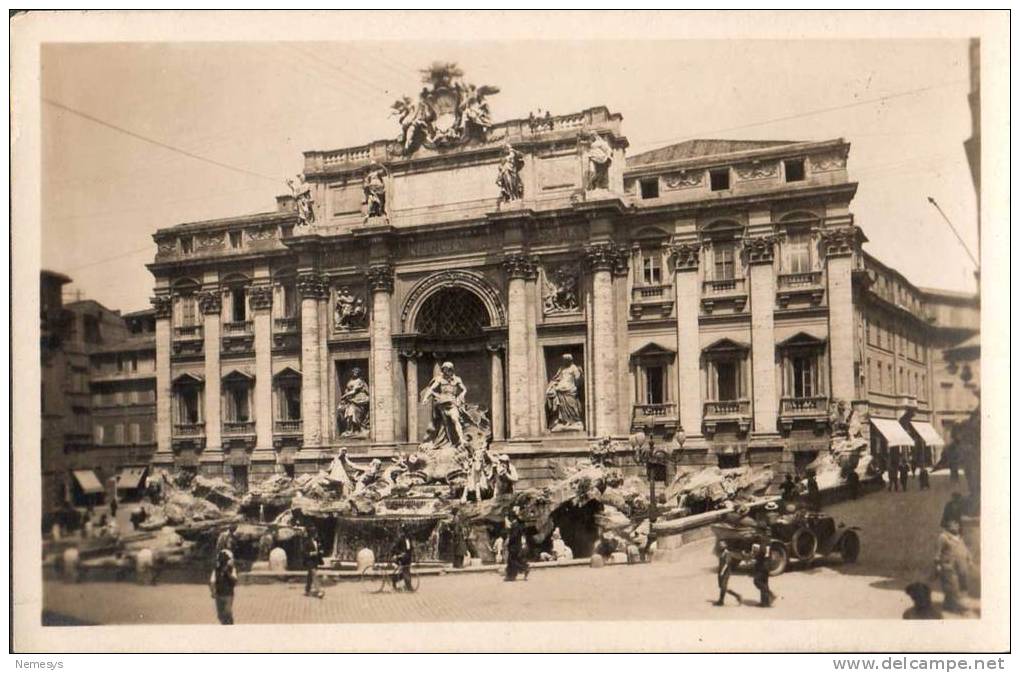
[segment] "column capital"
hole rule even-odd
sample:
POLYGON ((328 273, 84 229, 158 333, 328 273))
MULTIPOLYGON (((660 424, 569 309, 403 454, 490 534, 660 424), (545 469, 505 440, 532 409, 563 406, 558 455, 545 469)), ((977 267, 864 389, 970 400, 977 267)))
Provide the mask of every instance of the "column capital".
POLYGON ((532 279, 537 277, 537 272, 536 257, 526 253, 516 252, 506 254, 502 263, 505 272, 510 279, 532 279))
POLYGON ((203 314, 215 314, 220 313, 222 300, 219 292, 215 290, 209 290, 198 293, 198 302, 200 310, 203 314))
POLYGON ((823 229, 820 233, 820 237, 826 257, 848 256, 859 250, 863 235, 861 229, 855 225, 850 225, 831 229, 823 229))
POLYGON ((777 238, 775 235, 761 235, 763 236, 743 237, 742 242, 747 258, 749 264, 771 264, 774 259, 774 251, 777 238))
POLYGON ((701 244, 695 240, 691 242, 675 242, 667 245, 669 255, 673 262, 676 271, 694 271, 698 269, 701 244))
POLYGON ((172 305, 173 301, 171 296, 167 295, 158 295, 150 298, 150 302, 154 309, 156 319, 167 319, 171 317, 172 311, 172 305))
MULTIPOLYGON (((625 256, 614 243, 608 242, 591 244, 584 249, 584 255, 585 261, 590 271, 613 271, 619 268, 620 258, 625 256)), ((622 263, 626 268, 626 258, 622 263)))
POLYGON ((272 287, 268 285, 255 285, 248 288, 249 301, 253 310, 265 310, 270 309, 272 305, 273 293, 272 287))
POLYGON ((314 273, 306 273, 298 276, 296 284, 301 297, 307 299, 320 299, 327 295, 328 290, 328 286, 321 275, 314 273))
POLYGON ((366 272, 366 276, 369 286, 373 292, 381 292, 392 293, 394 285, 394 270, 391 264, 379 264, 370 266, 366 272))

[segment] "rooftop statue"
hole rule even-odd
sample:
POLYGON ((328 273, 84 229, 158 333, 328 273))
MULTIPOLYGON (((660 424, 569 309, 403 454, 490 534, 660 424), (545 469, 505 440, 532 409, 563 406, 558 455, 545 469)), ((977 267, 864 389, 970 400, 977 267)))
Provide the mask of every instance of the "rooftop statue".
POLYGON ((609 169, 612 162, 612 149, 606 140, 593 131, 582 133, 580 138, 581 142, 588 145, 587 155, 588 159, 588 175, 587 190, 609 190, 609 169))
POLYGON ((397 139, 405 155, 409 155, 422 146, 433 149, 462 144, 472 139, 483 140, 492 122, 486 98, 499 92, 498 86, 476 86, 462 81, 463 72, 453 63, 435 62, 428 68, 421 71, 424 85, 417 102, 406 96, 399 99, 391 106, 401 126, 401 132, 397 139))
POLYGON ((315 223, 314 204, 310 189, 304 180, 303 175, 299 174, 297 176, 298 183, 296 185, 294 180, 286 180, 287 184, 292 192, 298 215, 299 222, 299 226, 311 226, 315 223))

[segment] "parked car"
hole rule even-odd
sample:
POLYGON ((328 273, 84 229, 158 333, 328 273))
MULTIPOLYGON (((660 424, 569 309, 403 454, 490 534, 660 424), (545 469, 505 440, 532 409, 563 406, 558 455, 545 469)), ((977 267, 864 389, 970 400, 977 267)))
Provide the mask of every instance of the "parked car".
MULTIPOLYGON (((844 563, 855 563, 859 557, 861 545, 857 527, 839 524, 829 515, 798 508, 794 511, 767 515, 760 520, 767 527, 769 539, 770 574, 774 576, 783 573, 792 560, 807 564, 817 558, 839 553, 844 563)), ((746 517, 716 524, 710 526, 717 540, 716 551, 723 540, 735 551, 750 556, 752 545, 761 540, 763 530, 757 520, 746 517)))

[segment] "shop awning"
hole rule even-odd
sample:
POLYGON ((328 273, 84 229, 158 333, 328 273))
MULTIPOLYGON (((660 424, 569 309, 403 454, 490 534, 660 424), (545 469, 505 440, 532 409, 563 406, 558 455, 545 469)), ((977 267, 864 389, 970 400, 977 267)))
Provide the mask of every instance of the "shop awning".
POLYGON ((72 472, 83 493, 87 495, 98 493, 103 493, 104 489, 101 483, 93 471, 89 470, 76 470, 72 472))
POLYGON ((927 422, 918 422, 912 421, 911 424, 914 429, 920 436, 926 445, 930 447, 943 447, 945 443, 941 436, 937 432, 931 424, 927 422))
POLYGON ((871 423, 886 441, 889 446, 914 446, 914 441, 898 421, 890 419, 871 418, 871 423))
POLYGON ((139 488, 147 470, 146 466, 131 466, 122 468, 118 475, 117 489, 135 489, 139 488))

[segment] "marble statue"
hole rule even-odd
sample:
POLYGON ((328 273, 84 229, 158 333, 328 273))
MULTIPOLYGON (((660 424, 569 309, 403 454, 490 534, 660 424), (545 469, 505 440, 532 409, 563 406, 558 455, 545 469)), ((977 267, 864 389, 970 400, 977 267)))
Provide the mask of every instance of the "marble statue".
POLYGON ((609 190, 609 169, 612 162, 612 149, 606 140, 594 132, 590 132, 583 138, 588 142, 589 146, 587 155, 588 161, 589 178, 587 187, 588 191, 600 189, 609 190))
POLYGON ((508 143, 504 147, 504 153, 498 171, 496 183, 500 191, 498 203, 520 200, 524 197, 524 187, 521 174, 524 164, 523 155, 508 143))
POLYGON ((340 331, 346 331, 363 326, 367 311, 362 299, 353 295, 347 287, 341 287, 337 293, 334 311, 334 327, 340 331))
POLYGON ((578 282, 576 270, 568 267, 561 267, 544 275, 543 300, 544 314, 550 314, 572 312, 579 311, 578 282))
POLYGON ((363 190, 365 198, 366 208, 366 219, 373 217, 384 217, 386 214, 386 188, 384 180, 386 170, 381 167, 375 167, 368 170, 363 180, 363 190))
POLYGON ((306 184, 302 175, 296 175, 299 182, 297 185, 293 179, 286 181, 292 192, 298 215, 298 226, 310 226, 315 223, 314 205, 310 189, 306 184))
POLYGON ((339 399, 337 411, 337 421, 340 437, 363 436, 368 432, 370 424, 369 415, 370 395, 368 385, 361 376, 361 369, 356 367, 352 371, 350 379, 347 381, 344 392, 339 399))
POLYGON ((453 364, 449 362, 443 362, 439 373, 421 393, 421 404, 431 401, 432 405, 431 420, 426 438, 434 448, 450 445, 460 448, 465 439, 461 415, 467 390, 461 378, 455 374, 453 364))
POLYGON ((580 398, 580 394, 583 377, 583 371, 574 363, 571 354, 564 354, 562 358, 563 362, 550 382, 546 390, 546 404, 548 423, 551 431, 583 430, 584 413, 580 398))

